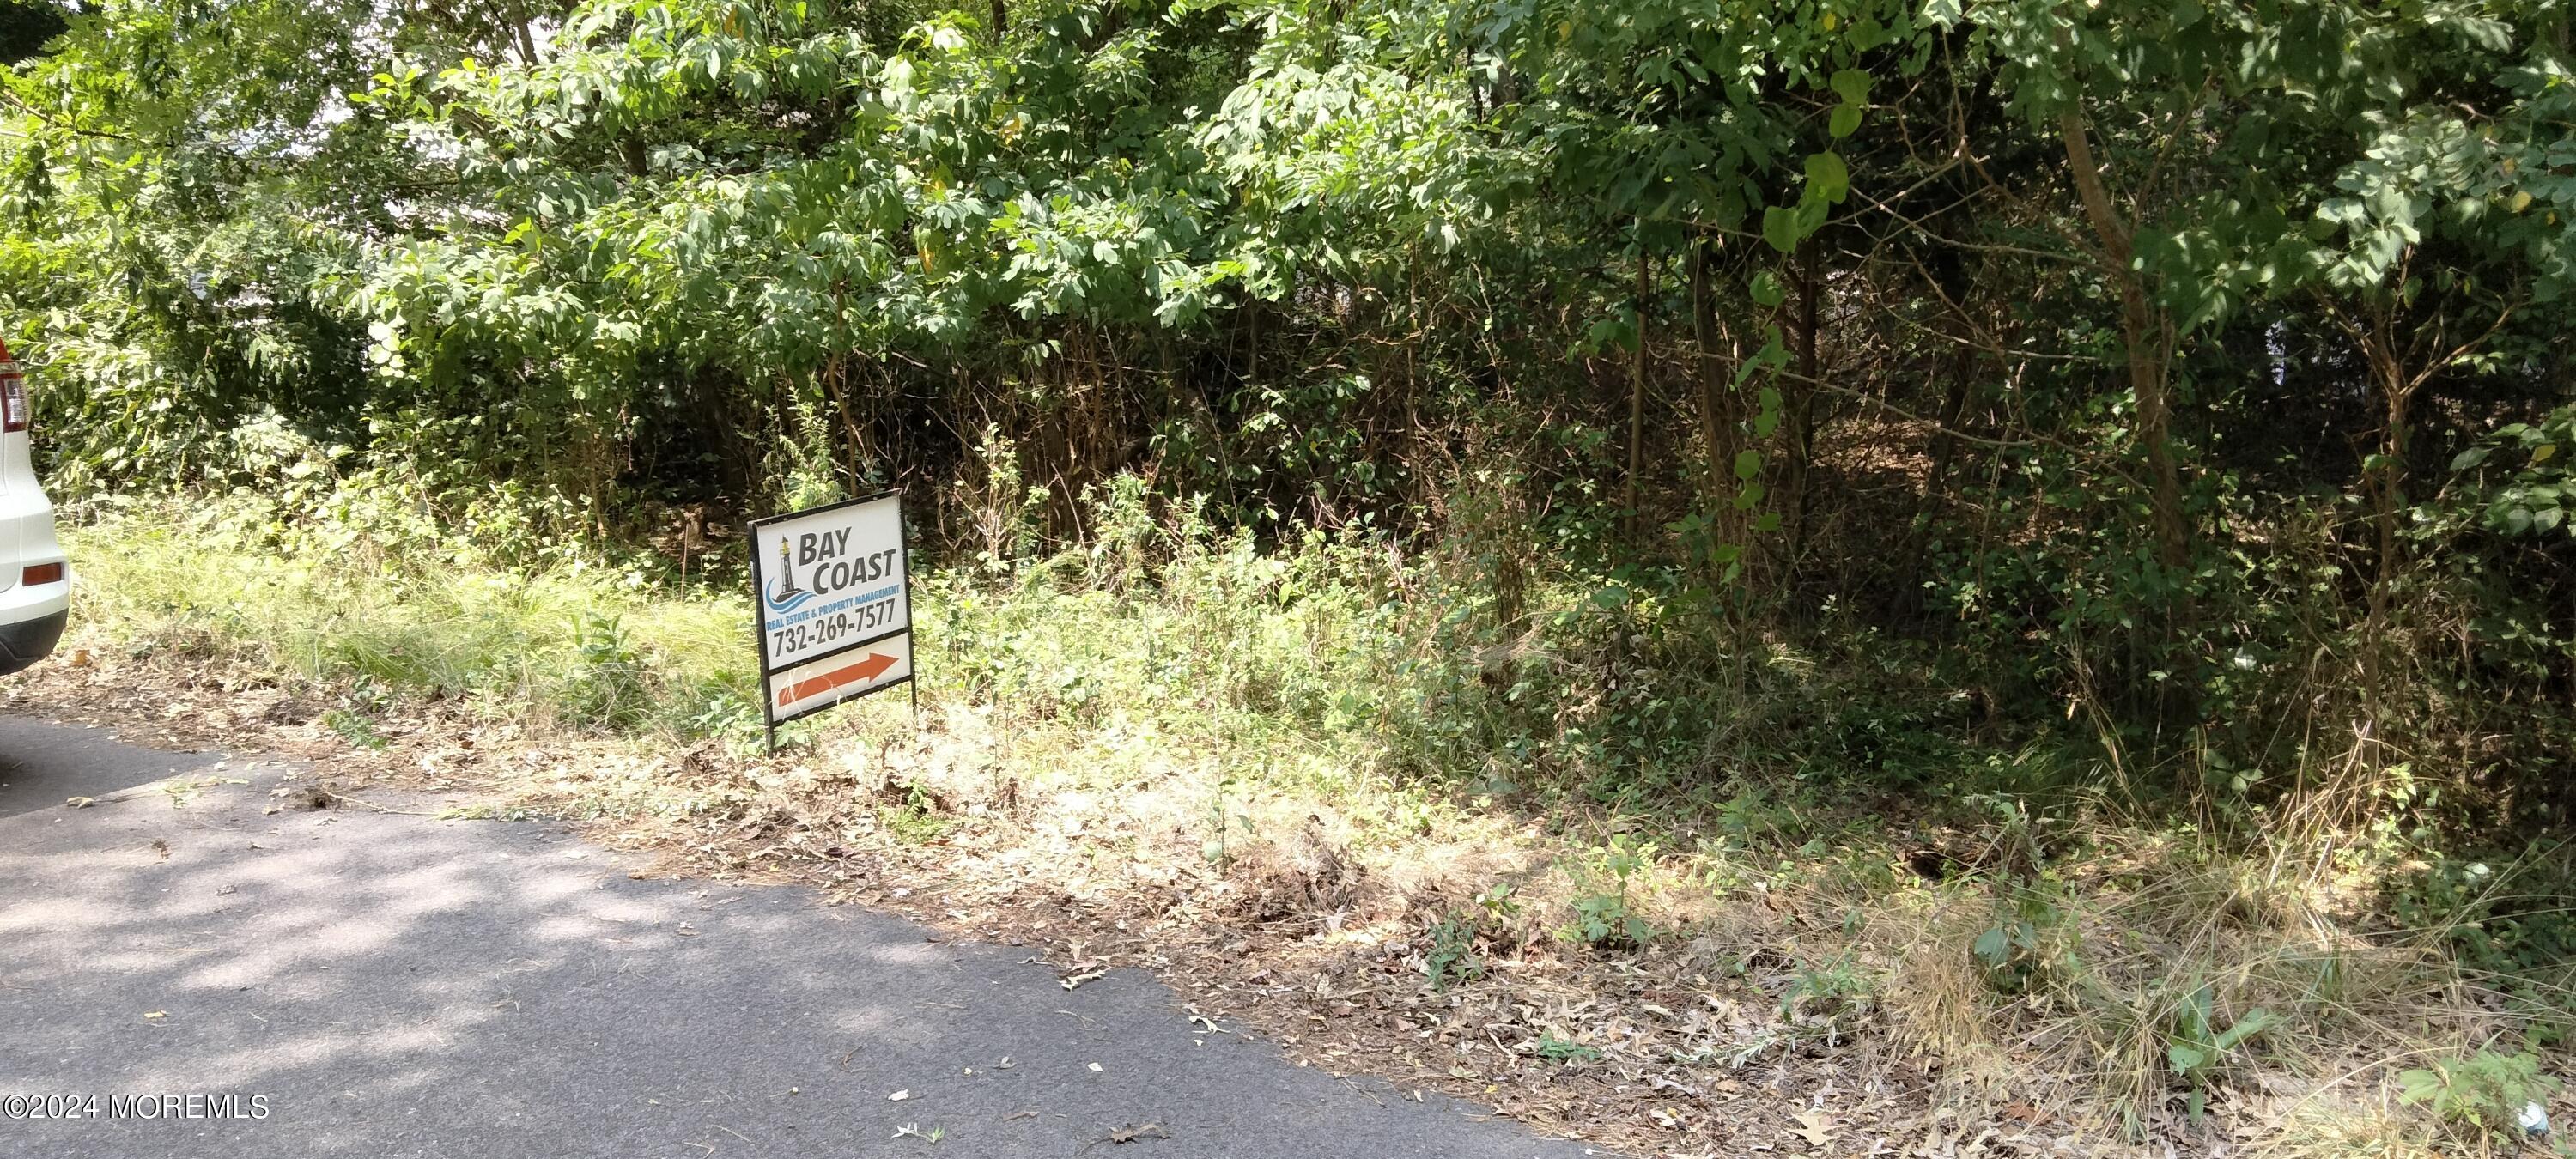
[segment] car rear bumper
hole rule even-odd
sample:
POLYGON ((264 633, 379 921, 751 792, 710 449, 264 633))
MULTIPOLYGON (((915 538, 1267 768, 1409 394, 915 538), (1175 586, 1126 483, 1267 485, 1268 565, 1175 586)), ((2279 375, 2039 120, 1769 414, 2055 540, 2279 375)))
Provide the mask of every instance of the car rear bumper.
MULTIPOLYGON (((67 565, 61 578, 48 583, 19 584, 0 591, 0 675, 17 672, 49 656, 64 634, 74 578, 67 565)), ((23 558, 11 565, 12 580, 19 569, 31 564, 64 561, 60 549, 53 544, 49 519, 26 530, 42 536, 40 558, 23 558)))
POLYGON ((25 669, 50 655, 64 633, 68 616, 67 608, 12 623, 0 624, 0 676, 25 669))

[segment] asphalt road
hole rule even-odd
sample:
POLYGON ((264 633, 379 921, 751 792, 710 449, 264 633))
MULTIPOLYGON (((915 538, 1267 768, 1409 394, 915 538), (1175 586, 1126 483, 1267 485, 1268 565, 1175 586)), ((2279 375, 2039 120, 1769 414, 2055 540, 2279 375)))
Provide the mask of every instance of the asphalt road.
POLYGON ((930 941, 923 926, 820 901, 806 890, 628 877, 629 863, 551 827, 338 810, 263 813, 282 770, 119 745, 103 731, 0 717, 0 1155, 79 1157, 474 1156, 919 1156, 1174 1159, 1178 1157, 1568 1157, 1591 1153, 1433 1096, 1424 1101, 1290 1064, 1270 1045, 1193 1026, 1169 989, 1124 970, 1067 992, 1025 949, 930 941), (72 1118, 33 1119, 21 1095, 70 1097, 72 1118), (172 795, 171 777, 249 779, 172 795), (1146 1123, 1162 1131, 1119 1143, 1115 1134, 1146 1123))

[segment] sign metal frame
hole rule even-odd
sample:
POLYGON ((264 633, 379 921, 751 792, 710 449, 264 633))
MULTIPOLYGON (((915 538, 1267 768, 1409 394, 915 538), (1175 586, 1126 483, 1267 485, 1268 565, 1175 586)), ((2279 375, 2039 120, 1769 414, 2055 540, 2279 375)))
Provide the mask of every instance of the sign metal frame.
POLYGON ((773 752, 777 746, 777 729, 783 724, 903 685, 908 687, 913 715, 918 718, 918 657, 917 640, 908 641, 906 674, 858 694, 818 704, 781 716, 777 712, 769 686, 770 678, 780 672, 833 658, 899 636, 911 636, 914 632, 908 528, 902 502, 904 490, 898 487, 858 497, 747 522, 746 541, 750 556, 750 578, 755 616, 755 645, 767 748, 773 752), (757 534, 764 527, 890 499, 895 500, 898 556, 905 604, 905 623, 900 627, 771 666, 763 613, 767 577, 757 534))

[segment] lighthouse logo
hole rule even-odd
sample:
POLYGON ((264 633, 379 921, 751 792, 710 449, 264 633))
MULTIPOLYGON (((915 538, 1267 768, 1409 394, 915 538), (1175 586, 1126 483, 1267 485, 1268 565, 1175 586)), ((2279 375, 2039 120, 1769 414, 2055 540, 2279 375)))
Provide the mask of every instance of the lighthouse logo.
POLYGON ((781 613, 795 610, 813 598, 814 593, 799 588, 795 581, 789 545, 783 536, 778 543, 779 565, 779 580, 774 590, 763 593, 763 600, 770 610, 781 613))

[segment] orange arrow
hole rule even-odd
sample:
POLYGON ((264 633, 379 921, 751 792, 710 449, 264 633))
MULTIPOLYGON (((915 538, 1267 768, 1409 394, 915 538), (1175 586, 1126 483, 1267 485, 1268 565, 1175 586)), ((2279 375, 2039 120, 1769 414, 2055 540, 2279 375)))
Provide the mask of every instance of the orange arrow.
POLYGON ((897 658, 872 652, 858 662, 831 672, 799 682, 779 692, 778 703, 783 706, 851 683, 873 679, 897 664, 897 658))

